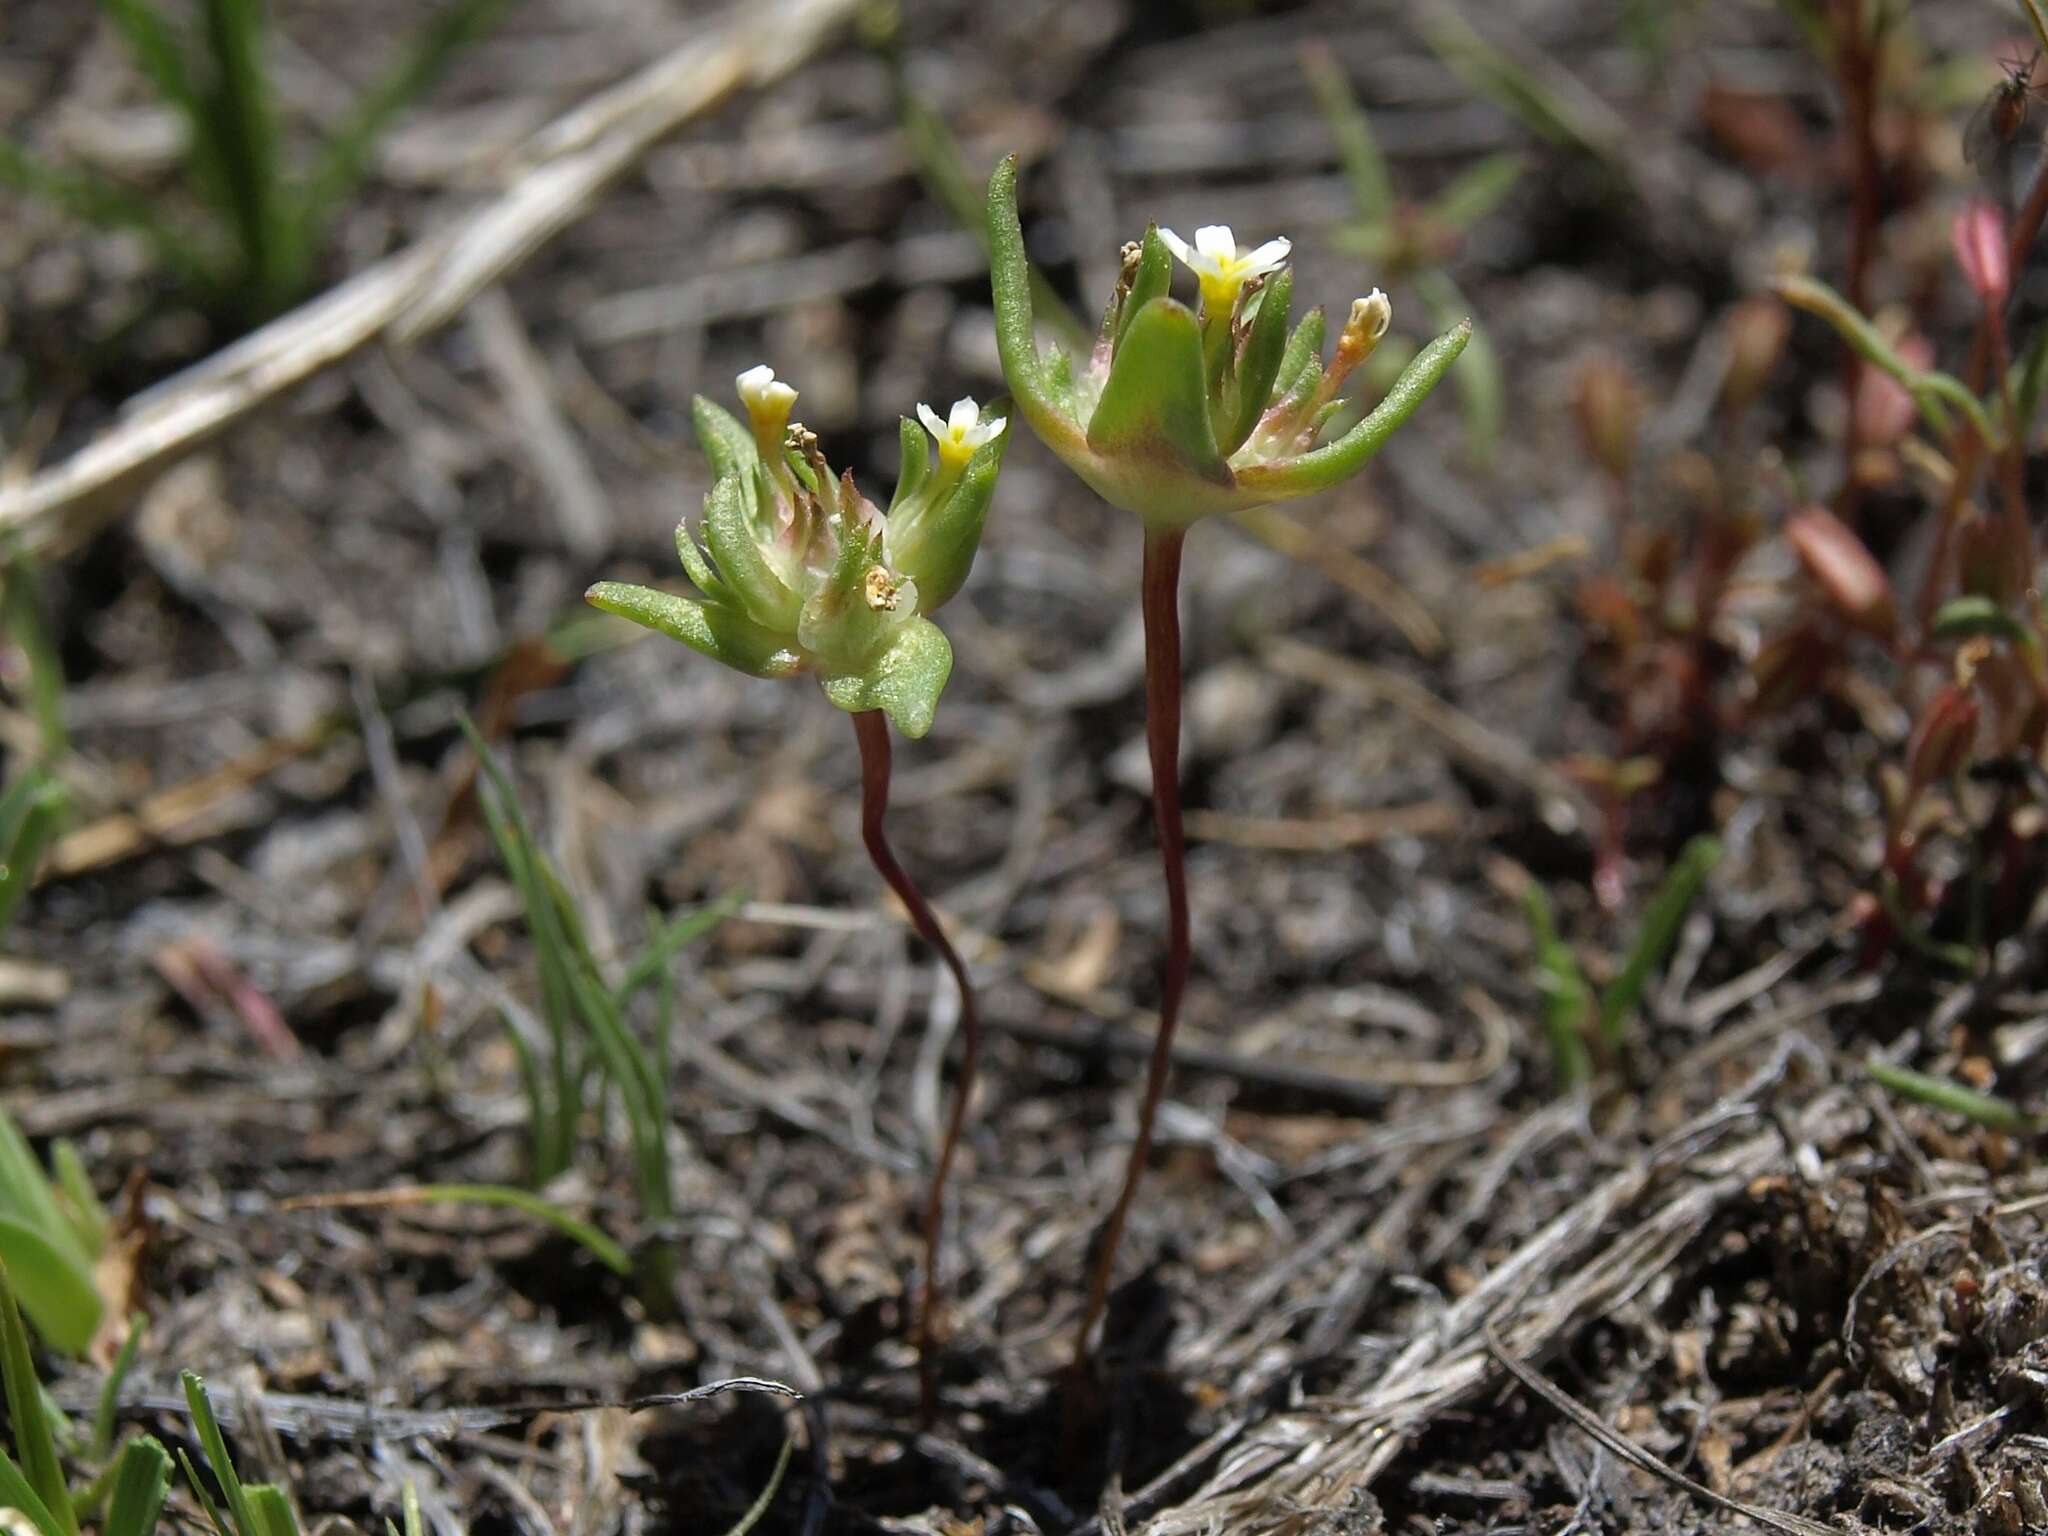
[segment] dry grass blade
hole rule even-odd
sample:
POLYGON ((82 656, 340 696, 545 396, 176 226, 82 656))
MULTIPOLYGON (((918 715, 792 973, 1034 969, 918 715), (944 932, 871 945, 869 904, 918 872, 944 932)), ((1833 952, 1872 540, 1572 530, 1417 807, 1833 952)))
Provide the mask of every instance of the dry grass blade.
POLYGON ((1833 1536, 1834 1526, 1725 1497, 1675 1469, 1604 1424, 1597 1416, 1559 1389, 1509 1351, 1491 1327, 1486 1328, 1487 1345, 1495 1360, 1524 1386, 1573 1423, 1581 1431, 1630 1464, 1668 1482, 1723 1511, 1739 1515, 1768 1528, 1801 1536, 1833 1536))

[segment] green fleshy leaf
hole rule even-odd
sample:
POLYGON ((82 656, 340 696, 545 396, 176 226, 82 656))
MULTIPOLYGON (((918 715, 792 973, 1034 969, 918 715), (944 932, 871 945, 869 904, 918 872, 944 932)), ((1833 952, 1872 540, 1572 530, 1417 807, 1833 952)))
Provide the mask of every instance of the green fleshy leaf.
POLYGON ((895 644, 874 664, 859 675, 844 675, 820 679, 827 697, 840 709, 855 713, 880 708, 900 733, 913 740, 928 733, 939 698, 949 678, 953 660, 950 644, 935 624, 921 618, 910 621, 895 644))
POLYGON ((684 520, 676 524, 675 545, 680 562, 692 582, 707 599, 717 602, 734 603, 735 599, 702 551, 688 522, 684 520))
POLYGON ((756 624, 779 633, 793 633, 796 628, 800 600, 775 573, 762 554, 746 489, 746 477, 738 473, 721 477, 706 498, 702 532, 722 580, 745 615, 756 624))
POLYGON ((919 613, 930 615, 957 594, 967 578, 978 550, 1001 464, 1012 434, 1007 401, 998 399, 983 409, 982 420, 1003 417, 1006 428, 972 455, 953 487, 928 504, 917 504, 890 518, 887 537, 891 565, 916 583, 919 613))
POLYGON ((1172 256, 1159 235, 1157 223, 1148 224, 1141 246, 1140 261, 1119 319, 1115 341, 1120 346, 1137 312, 1153 299, 1166 296, 1170 290, 1172 271, 1172 256))
POLYGON ((701 448, 712 469, 714 482, 736 472, 750 473, 759 462, 759 454, 751 429, 723 407, 699 394, 692 399, 692 421, 701 448))
POLYGON ((927 480, 930 469, 930 450, 926 433, 918 421, 905 417, 900 420, 898 480, 888 510, 892 518, 900 506, 915 499, 927 480))
POLYGON ((1291 307, 1292 268, 1284 268, 1268 282, 1257 297, 1257 311, 1250 323, 1250 332, 1238 363, 1234 389, 1227 398, 1232 402, 1232 417, 1222 424, 1219 447, 1226 456, 1234 451, 1249 437, 1263 413, 1282 363, 1288 340, 1287 328, 1291 307))
POLYGON ((1130 323, 1088 427, 1087 446, 1103 459, 1147 466, 1164 477, 1190 476, 1228 486, 1232 474, 1215 442, 1206 395, 1201 329, 1195 313, 1172 298, 1156 298, 1145 305, 1130 323))
POLYGON ((1472 330, 1467 321, 1431 342, 1405 369, 1381 403, 1345 435, 1320 449, 1273 464, 1247 467, 1240 475, 1240 484, 1248 493, 1276 500, 1307 494, 1339 483, 1361 470, 1400 426, 1409 419, 1463 351, 1472 330))
POLYGON ((595 607, 667 635, 735 669, 759 677, 786 677, 802 669, 804 659, 785 640, 725 605, 708 603, 625 583, 600 582, 586 591, 586 601, 595 607))
POLYGON ((1016 189, 1018 162, 1014 153, 1000 161, 988 185, 987 208, 990 269, 998 347, 1005 377, 1020 409, 1032 428, 1058 450, 1071 451, 1080 436, 1069 401, 1064 410, 1048 376, 1048 366, 1038 353, 1034 325, 1032 275, 1017 210, 1016 189))

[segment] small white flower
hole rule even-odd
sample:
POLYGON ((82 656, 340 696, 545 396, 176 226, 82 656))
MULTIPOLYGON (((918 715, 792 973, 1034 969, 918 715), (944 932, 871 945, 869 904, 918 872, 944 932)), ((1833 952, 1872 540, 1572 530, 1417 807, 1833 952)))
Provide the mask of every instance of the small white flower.
POLYGON ((965 465, 975 451, 1001 434, 1007 423, 1002 417, 982 423, 978 404, 970 397, 964 397, 953 403, 948 418, 942 421, 929 405, 920 402, 917 407, 918 416, 926 429, 936 441, 942 466, 949 470, 956 470, 965 465))
POLYGON ((751 420, 758 441, 779 445, 798 394, 795 388, 777 379, 770 365, 760 364, 743 372, 736 377, 736 388, 751 420))
POLYGON ((1346 330, 1356 331, 1368 347, 1375 344, 1387 333, 1391 320, 1391 303, 1383 292, 1376 287, 1369 296, 1353 301, 1346 330))
POLYGON ((1212 317, 1228 317, 1244 284, 1278 269, 1284 264, 1292 244, 1285 238, 1274 239, 1241 254, 1229 226, 1205 226, 1198 228, 1192 248, 1171 230, 1161 228, 1159 237, 1172 253, 1198 276, 1205 304, 1212 317))

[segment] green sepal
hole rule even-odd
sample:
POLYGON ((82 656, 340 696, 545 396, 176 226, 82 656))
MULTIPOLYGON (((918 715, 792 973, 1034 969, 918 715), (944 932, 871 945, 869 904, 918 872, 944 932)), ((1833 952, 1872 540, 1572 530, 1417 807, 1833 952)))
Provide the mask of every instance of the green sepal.
POLYGON ((924 503, 913 503, 889 519, 887 538, 890 565, 916 584, 919 613, 930 615, 957 594, 966 580, 979 547, 1002 461, 1011 435, 1009 401, 1000 398, 984 408, 981 419, 1003 418, 1006 428, 974 452, 953 485, 924 503))
POLYGON ((736 472, 751 472, 759 462, 759 453, 751 430, 723 407, 699 394, 692 399, 692 421, 701 448, 712 469, 714 482, 736 472))
POLYGON ((1250 331, 1238 360, 1233 390, 1225 396, 1233 415, 1221 425, 1220 450, 1226 455, 1234 452, 1249 437, 1263 413, 1282 364, 1289 338, 1287 328, 1291 307, 1292 268, 1282 268, 1256 296, 1257 309, 1250 322, 1250 331))
POLYGON ((706 499, 703 526, 704 538, 721 578, 737 605, 756 623, 781 632, 794 632, 799 600, 769 566, 761 552, 743 475, 733 473, 718 480, 706 499))
POLYGON ((111 1502, 103 1528, 104 1536, 154 1536, 169 1484, 172 1462, 162 1445, 150 1436, 139 1436, 126 1442, 114 1465, 111 1502))
POLYGON ((1321 376, 1320 359, 1325 338, 1326 314, 1322 306, 1315 306, 1297 325, 1282 354, 1267 404, 1276 405, 1297 395, 1304 400, 1321 376))
POLYGON ((1137 312, 1153 299, 1166 296, 1170 290, 1172 274, 1172 256, 1160 236, 1156 222, 1149 224, 1142 242, 1140 260, 1119 318, 1115 341, 1120 346, 1137 312))
POLYGON ((987 200, 989 258, 998 349, 1005 377, 1022 413, 1034 430, 1054 445, 1074 445, 1079 436, 1070 398, 1064 410, 1049 378, 1048 366, 1038 353, 1035 336, 1030 267, 1017 210, 1016 189, 1018 161, 1014 153, 1000 161, 989 181, 987 200))
POLYGON ((704 655, 752 676, 786 677, 802 669, 803 657, 782 638, 724 604, 701 602, 644 587, 618 582, 599 582, 586 591, 586 601, 597 608, 670 636, 704 655))
POLYGON ((950 644, 938 626, 919 617, 910 621, 892 647, 861 673, 821 678, 822 687, 833 705, 853 713, 879 708, 904 737, 917 740, 929 732, 938 700, 949 678, 953 660, 950 644))
POLYGON ((1249 493, 1277 500, 1328 488, 1357 473, 1413 414, 1463 351, 1471 333, 1468 320, 1429 343, 1404 370, 1380 404, 1348 432, 1329 445, 1278 463, 1246 467, 1239 475, 1240 485, 1249 493))
POLYGON ((930 467, 930 450, 925 430, 916 420, 906 417, 900 419, 898 479, 888 510, 892 517, 899 507, 916 497, 928 478, 930 467))
POLYGON ((1109 377, 1087 428, 1087 446, 1102 459, 1150 467, 1167 482, 1162 488, 1170 497, 1172 477, 1189 476, 1228 486, 1232 476, 1214 438, 1205 386, 1201 328, 1194 312, 1170 297, 1149 301, 1132 321, 1113 360, 1109 377))

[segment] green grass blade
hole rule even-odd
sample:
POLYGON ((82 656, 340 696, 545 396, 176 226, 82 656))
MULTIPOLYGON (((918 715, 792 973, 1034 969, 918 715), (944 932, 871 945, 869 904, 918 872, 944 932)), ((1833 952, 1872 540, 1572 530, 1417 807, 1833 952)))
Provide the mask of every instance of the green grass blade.
POLYGON ((1591 995, 1572 949, 1558 936, 1549 897, 1533 878, 1525 887, 1523 900, 1532 935, 1532 947, 1544 1000, 1545 1028, 1560 1089, 1568 1093, 1591 1078, 1591 1059, 1584 1031, 1591 1014, 1591 995))
POLYGON ((0 1451, 0 1508, 17 1510, 24 1514, 43 1536, 71 1536, 76 1528, 62 1525, 35 1491, 15 1461, 0 1451))
POLYGON ((734 1525, 728 1528, 724 1536, 748 1536, 763 1518, 772 1504, 782 1484, 793 1452, 794 1438, 786 1433, 770 1478, 762 1492, 734 1525))
POLYGON ((1383 225, 1394 213, 1395 197, 1387 165, 1371 130, 1369 118, 1360 105, 1341 65, 1326 45, 1304 48, 1301 62, 1318 109, 1335 144, 1359 214, 1370 225, 1383 225))
POLYGON ((255 1526, 251 1536, 299 1536, 299 1523, 289 1497, 283 1489, 273 1484, 251 1484, 244 1490, 255 1526))
POLYGON ((1709 836, 1698 836, 1686 844, 1650 905, 1640 933, 1619 974, 1600 996, 1599 1035, 1610 1052, 1618 1053, 1624 1043, 1624 1024, 1637 1008, 1652 972, 1661 967, 1678 937, 1685 918, 1706 879, 1721 857, 1720 842, 1709 836))
POLYGON ((42 1234, 46 1241, 58 1247, 80 1270, 89 1270, 92 1257, 79 1243, 58 1202, 56 1193, 29 1145, 10 1115, 0 1108, 0 1217, 7 1217, 42 1234))
POLYGON ((110 1219, 96 1192, 76 1146, 68 1138, 57 1138, 51 1145, 51 1166, 62 1211, 85 1253, 96 1259, 105 1249, 110 1233, 110 1219))
POLYGON ((0 934, 8 928, 31 887, 45 851, 59 831, 70 798, 61 783, 42 774, 40 770, 30 770, 36 784, 11 842, 4 850, 5 863, 0 865, 0 934))
POLYGON ((104 1308, 93 1280, 90 1265, 79 1262, 36 1229, 12 1218, 0 1218, 0 1261, 5 1263, 21 1310, 33 1321, 36 1331, 52 1348, 74 1356, 84 1353, 96 1333, 104 1308))
POLYGON ((289 237, 280 216, 280 190, 264 56, 265 26, 261 0, 202 0, 203 29, 213 74, 201 99, 201 114, 219 163, 224 215, 234 232, 248 287, 242 296, 251 309, 266 314, 283 305, 296 285, 298 260, 287 247, 289 237))
POLYGON ((41 760, 47 764, 66 751, 69 742, 64 717, 64 680, 60 661, 45 615, 36 568, 29 556, 17 555, 7 562, 0 578, 0 601, 4 601, 7 631, 28 665, 32 711, 39 731, 41 760))
POLYGON ((362 180, 373 149, 399 113, 428 92, 441 79, 458 54, 496 25, 509 0, 458 0, 428 22, 415 37, 399 62, 354 108, 343 127, 325 149, 303 187, 296 210, 297 240, 309 251, 315 248, 336 206, 350 196, 362 180))
MULTIPOLYGON (((237 1474, 207 1392, 203 1378, 187 1369, 180 1377, 197 1437, 226 1505, 226 1510, 237 1536, 260 1536, 246 1491, 237 1474)), ((189 1461, 186 1472, 191 1476, 189 1461)), ((209 1514, 215 1513, 209 1503, 209 1514)), ((200 1487, 195 1477, 193 1486, 200 1487)))
POLYGON ((1428 221, 1448 231, 1462 234, 1494 210, 1518 182, 1526 164, 1524 157, 1513 151, 1488 156, 1459 174, 1428 206, 1428 221))
POLYGON ((112 1451, 116 1429, 116 1418, 121 1390, 137 1359, 145 1328, 145 1316, 139 1311, 131 1314, 126 1338, 102 1385, 96 1401, 91 1443, 94 1458, 103 1462, 112 1451))
POLYGON ((155 1536, 157 1523, 167 1494, 172 1463, 169 1455, 158 1441, 145 1435, 127 1441, 114 1465, 112 1498, 102 1530, 103 1536, 155 1536))
POLYGON ((76 1536, 77 1527, 47 1405, 35 1369, 31 1346, 16 1298, 12 1271, 0 1271, 0 1374, 20 1468, 55 1531, 64 1536, 76 1536))
POLYGON ((385 1208, 422 1203, 473 1205, 509 1209, 543 1222, 582 1247, 606 1267, 623 1276, 631 1276, 632 1262, 623 1247, 594 1225, 573 1216, 534 1192, 514 1186, 470 1183, 408 1185, 392 1190, 307 1197, 305 1204, 329 1208, 385 1208))
POLYGON ((230 1527, 221 1510, 205 1486, 189 1456, 180 1448, 177 1454, 177 1459, 185 1474, 188 1484, 199 1501, 215 1536, 239 1536, 230 1527))
POLYGON ((1985 1094, 1949 1080, 1882 1062, 1868 1065, 1869 1075, 1889 1092, 1942 1111, 1959 1115, 1987 1128, 2020 1134, 2035 1134, 2048 1125, 2048 1117, 2030 1115, 2008 1100, 1985 1094))

